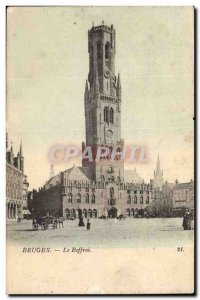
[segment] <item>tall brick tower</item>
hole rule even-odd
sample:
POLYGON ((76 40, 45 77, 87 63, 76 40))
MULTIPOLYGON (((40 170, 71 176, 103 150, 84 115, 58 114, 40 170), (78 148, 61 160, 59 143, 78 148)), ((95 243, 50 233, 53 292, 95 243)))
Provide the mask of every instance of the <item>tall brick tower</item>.
MULTIPOLYGON (((91 146, 93 150, 93 153, 96 153, 98 147, 109 147, 111 154, 114 147, 118 153, 123 149, 123 141, 121 138, 121 89, 120 76, 115 77, 115 54, 116 50, 115 31, 112 24, 110 27, 103 24, 96 27, 93 26, 88 32, 89 71, 88 80, 86 80, 85 93, 84 97, 85 103, 86 144, 83 141, 82 148, 83 152, 86 146, 91 146)), ((105 181, 110 182, 123 181, 124 173, 124 162, 118 156, 114 160, 106 159, 101 159, 100 161, 90 162, 87 160, 83 160, 82 165, 89 167, 89 169, 91 178, 97 181, 105 181)))

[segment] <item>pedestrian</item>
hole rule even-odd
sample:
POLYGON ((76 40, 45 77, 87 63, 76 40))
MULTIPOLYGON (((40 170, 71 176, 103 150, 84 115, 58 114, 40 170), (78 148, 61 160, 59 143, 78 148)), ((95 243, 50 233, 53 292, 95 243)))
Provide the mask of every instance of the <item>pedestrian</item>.
POLYGON ((57 229, 58 223, 58 221, 56 217, 54 221, 55 227, 55 229, 57 229))
POLYGON ((80 227, 85 226, 83 219, 83 217, 80 217, 79 220, 79 225, 78 226, 80 227))
POLYGON ((60 219, 60 224, 62 224, 62 228, 64 228, 64 218, 62 216, 60 219))
POLYGON ((63 229, 64 228, 63 219, 63 217, 59 217, 58 219, 59 229, 60 229, 61 224, 63 229))
POLYGON ((90 226, 91 224, 88 218, 87 221, 87 230, 90 230, 90 226))
POLYGON ((189 213, 187 212, 184 216, 182 225, 185 231, 186 230, 191 230, 191 218, 189 213))

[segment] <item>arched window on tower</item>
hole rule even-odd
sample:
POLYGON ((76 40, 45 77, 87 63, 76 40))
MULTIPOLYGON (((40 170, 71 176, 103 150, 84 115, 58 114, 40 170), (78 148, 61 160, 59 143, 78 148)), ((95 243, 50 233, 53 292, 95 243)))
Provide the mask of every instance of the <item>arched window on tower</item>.
POLYGON ((110 57, 110 44, 108 41, 105 46, 105 59, 109 59, 110 57))
POLYGON ((106 107, 104 107, 104 122, 108 123, 109 121, 109 109, 106 105, 106 107))
POLYGON ((110 123, 112 123, 113 125, 114 119, 114 112, 112 106, 110 109, 110 123))
POLYGON ((101 43, 99 40, 97 43, 97 57, 98 59, 101 58, 101 43))
POLYGON ((104 122, 106 122, 106 107, 104 107, 104 122))

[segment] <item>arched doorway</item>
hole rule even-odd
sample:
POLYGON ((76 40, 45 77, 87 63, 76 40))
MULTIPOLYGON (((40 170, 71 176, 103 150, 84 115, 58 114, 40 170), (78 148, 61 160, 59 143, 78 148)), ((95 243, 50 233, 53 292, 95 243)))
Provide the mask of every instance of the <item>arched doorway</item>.
POLYGON ((80 209, 77 210, 78 214, 78 219, 82 218, 82 210, 80 209))
POLYGON ((90 208, 88 211, 88 218, 92 218, 92 210, 90 208))
POLYGON ((135 209, 134 218, 138 218, 138 208, 135 209))
POLYGON ((93 218, 97 218, 97 210, 95 209, 93 209, 93 218))
POLYGON ((70 210, 69 209, 65 209, 65 215, 66 219, 69 219, 70 217, 70 210))
POLYGON ((83 209, 83 217, 86 218, 87 218, 87 210, 85 209, 83 209))
POLYGON ((111 218, 116 218, 117 216, 117 209, 114 207, 113 207, 109 209, 108 212, 108 217, 111 218))
POLYGON ((128 209, 130 208, 126 209, 126 216, 130 217, 130 209, 128 209))
POLYGON ((75 219, 76 219, 76 214, 75 209, 71 209, 71 217, 75 219))

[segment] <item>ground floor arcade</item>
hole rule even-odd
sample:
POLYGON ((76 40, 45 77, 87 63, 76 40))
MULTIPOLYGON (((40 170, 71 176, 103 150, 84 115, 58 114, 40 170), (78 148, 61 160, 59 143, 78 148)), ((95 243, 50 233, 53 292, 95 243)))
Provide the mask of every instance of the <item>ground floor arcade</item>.
POLYGON ((71 208, 65 208, 63 211, 63 216, 67 219, 75 219, 80 217, 87 218, 101 218, 106 217, 111 218, 115 218, 121 215, 125 217, 136 217, 139 215, 143 216, 145 213, 145 209, 133 208, 119 208, 114 206, 110 206, 106 208, 90 207, 92 208, 75 208, 77 207, 71 208))
POLYGON ((18 220, 17 219, 22 217, 22 205, 18 203, 14 202, 7 202, 6 205, 6 215, 7 219, 14 219, 18 220))

